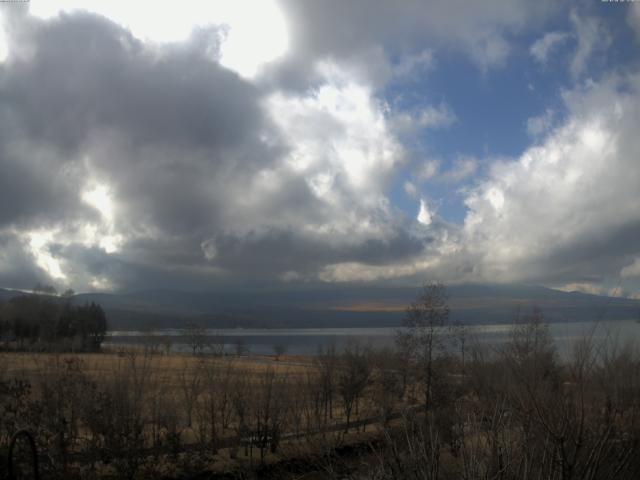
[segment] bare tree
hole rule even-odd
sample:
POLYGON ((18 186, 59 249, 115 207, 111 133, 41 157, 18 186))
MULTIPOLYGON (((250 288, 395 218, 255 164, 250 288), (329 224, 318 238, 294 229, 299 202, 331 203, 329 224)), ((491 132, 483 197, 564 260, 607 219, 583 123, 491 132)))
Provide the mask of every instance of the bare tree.
POLYGON ((322 394, 322 403, 324 407, 324 419, 323 423, 326 423, 329 418, 333 418, 333 398, 335 393, 335 389, 337 365, 337 352, 334 344, 330 344, 326 349, 320 348, 318 354, 315 358, 315 363, 319 371, 318 383, 319 382, 322 394))
POLYGON ((279 360, 281 356, 285 354, 286 350, 286 346, 283 344, 277 344, 273 346, 274 355, 275 353, 276 357, 276 360, 279 360))
POLYGON ((193 356, 199 353, 203 353, 204 349, 207 345, 207 337, 205 328, 196 324, 192 322, 186 322, 184 333, 188 344, 191 348, 193 356))
POLYGON ((201 362, 194 363, 189 359, 184 359, 183 366, 178 376, 180 391, 182 395, 187 427, 191 427, 194 407, 197 405, 198 398, 202 391, 202 374, 203 366, 201 362))
POLYGON ((242 338, 238 337, 235 342, 234 344, 234 348, 236 355, 237 356, 241 356, 245 354, 248 351, 245 340, 242 338))
POLYGON ((201 436, 208 439, 215 452, 219 440, 229 426, 231 413, 231 394, 232 380, 236 372, 232 361, 212 360, 203 365, 202 403, 197 403, 201 429, 205 433, 201 436))
POLYGON ((345 432, 349 431, 351 417, 354 407, 357 416, 358 410, 359 400, 365 389, 370 383, 372 371, 370 359, 367 351, 361 348, 357 345, 349 345, 342 356, 342 364, 338 374, 338 389, 343 401, 343 405, 346 421, 345 432))
POLYGON ((418 378, 423 387, 424 405, 425 411, 429 410, 433 397, 433 391, 435 372, 434 365, 436 359, 444 352, 444 340, 445 332, 443 328, 449 323, 449 314, 448 299, 445 287, 442 283, 428 283, 423 286, 422 292, 418 297, 407 309, 402 325, 404 328, 397 333, 396 342, 399 349, 405 352, 410 361, 418 372, 418 378))

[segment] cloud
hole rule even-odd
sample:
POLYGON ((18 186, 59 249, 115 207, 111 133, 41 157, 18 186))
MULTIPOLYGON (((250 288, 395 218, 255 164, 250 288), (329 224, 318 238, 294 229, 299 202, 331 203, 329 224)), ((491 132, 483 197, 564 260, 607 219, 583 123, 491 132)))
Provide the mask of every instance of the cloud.
POLYGON ((640 201, 637 192, 640 170, 635 154, 639 145, 634 129, 640 115, 640 82, 637 76, 622 78, 613 76, 602 82, 567 92, 564 96, 569 115, 565 122, 551 131, 539 145, 529 148, 517 160, 493 163, 488 178, 465 199, 469 212, 465 220, 464 231, 469 250, 479 257, 478 270, 484 278, 493 278, 508 281, 566 281, 579 278, 590 279, 589 283, 601 281, 608 275, 616 277, 628 255, 637 251, 637 243, 631 239, 640 232, 640 201))
POLYGON ((336 281, 437 278, 451 282, 514 282, 541 283, 567 289, 600 293, 608 291, 603 285, 613 282, 621 275, 630 280, 635 278, 640 251, 637 241, 640 235, 640 164, 636 161, 640 145, 635 126, 640 119, 640 75, 612 76, 563 93, 567 117, 544 135, 537 144, 526 149, 518 158, 492 161, 486 176, 463 194, 468 211, 461 228, 448 224, 431 216, 430 240, 421 253, 396 262, 392 267, 386 268, 351 262, 329 265, 321 271, 322 277, 336 281))
POLYGON ((415 197, 416 196, 418 191, 416 186, 413 182, 409 181, 407 181, 403 184, 403 188, 405 192, 405 193, 411 197, 415 197))
POLYGON ((533 43, 530 48, 530 53, 536 61, 542 64, 546 64, 549 56, 553 51, 557 49, 560 45, 568 40, 569 34, 565 32, 549 32, 533 43))
POLYGON ((427 203, 425 199, 420 199, 420 206, 419 211, 417 217, 417 221, 421 224, 427 226, 431 224, 432 220, 432 215, 430 211, 427 203))
MULTIPOLYGON (((556 9, 555 3, 508 2, 403 2, 396 4, 361 2, 283 2, 291 42, 287 54, 269 61, 258 77, 239 76, 237 67, 221 61, 226 31, 224 26, 204 24, 178 42, 151 42, 103 17, 78 12, 41 19, 16 14, 7 30, 8 57, 0 66, 0 284, 29 288, 37 281, 67 284, 77 289, 188 288, 279 281, 423 280, 426 276, 451 281, 522 281, 561 285, 596 285, 606 277, 634 276, 640 230, 636 125, 640 118, 638 76, 613 76, 562 92, 565 114, 561 120, 550 109, 526 122, 535 143, 514 159, 456 158, 448 169, 433 159, 409 165, 416 170, 403 187, 419 210, 407 213, 394 206, 391 192, 409 161, 408 148, 424 131, 451 127, 458 119, 448 103, 430 100, 398 112, 384 100, 386 86, 395 88, 434 67, 435 52, 464 54, 483 71, 505 64, 514 46, 509 41, 538 25, 556 9), (462 193, 467 211, 463 225, 448 224, 435 213, 428 188, 446 188, 472 179, 462 193)), ((580 79, 608 36, 601 22, 572 13, 577 48, 569 70, 580 79)), ((531 47, 531 55, 543 62, 563 40, 545 36, 531 47)))
POLYGON ((531 117, 527 119, 526 126, 526 130, 528 134, 532 137, 537 137, 549 131, 553 125, 553 121, 555 116, 555 112, 552 108, 547 108, 542 114, 537 116, 531 117))
MULTIPOLYGON (((125 29, 101 17, 80 12, 41 21, 25 16, 12 26, 12 36, 19 37, 28 57, 13 57, 0 72, 3 93, 0 111, 0 166, 0 232, 10 232, 16 249, 21 246, 23 259, 38 276, 81 289, 88 286, 118 288, 182 281, 186 284, 244 277, 277 278, 288 272, 314 277, 323 264, 352 259, 374 264, 419 253, 424 241, 408 232, 409 221, 398 216, 385 194, 394 170, 404 161, 404 149, 395 137, 387 104, 376 98, 370 85, 328 60, 317 65, 320 84, 304 91, 263 91, 222 66, 210 55, 219 37, 217 29, 197 30, 185 44, 144 44, 125 29)), ((6 260, 0 280, 29 287, 35 274, 23 279, 6 260)))
POLYGON ((419 182, 433 181, 448 184, 458 183, 472 176, 476 173, 478 166, 477 160, 471 157, 465 156, 460 156, 453 161, 447 170, 441 172, 442 162, 438 160, 429 160, 421 162, 415 171, 415 177, 419 182))
POLYGON ((438 173, 440 166, 440 162, 437 160, 426 160, 421 163, 418 168, 416 174, 417 179, 423 182, 431 179, 435 177, 438 173))
POLYGON ((418 125, 423 128, 449 127, 456 121, 456 117, 449 107, 443 104, 442 104, 437 107, 430 106, 423 109, 419 112, 418 121, 418 125))
POLYGON ((582 16, 574 10, 570 15, 570 21, 573 27, 577 41, 577 46, 573 58, 570 63, 569 69, 572 76, 576 79, 583 74, 587 68, 587 64, 594 53, 605 51, 611 42, 611 37, 609 32, 600 20, 592 17, 588 18, 582 16))
POLYGON ((476 159, 469 157, 463 156, 454 160, 452 166, 438 177, 438 180, 447 183, 458 183, 470 177, 476 173, 478 167, 478 163, 476 159))
POLYGON ((640 257, 636 257, 632 263, 623 267, 620 273, 621 277, 623 278, 636 277, 640 277, 640 257))
POLYGON ((632 3, 628 5, 627 22, 634 30, 640 40, 640 4, 636 3, 632 3))
MULTIPOLYGON (((41 260, 54 255, 61 271, 51 262, 38 262, 43 273, 74 280, 65 272, 76 268, 62 257, 73 244, 89 250, 96 247, 112 253, 139 237, 156 236, 204 235, 222 215, 223 200, 242 180, 275 162, 277 141, 267 144, 260 137, 270 124, 262 113, 257 90, 207 57, 212 37, 197 35, 185 44, 163 47, 146 46, 120 27, 100 17, 85 14, 64 15, 45 22, 24 16, 12 24, 11 34, 20 40, 29 58, 11 57, 0 73, 2 89, 0 162, 3 172, 0 182, 0 230, 13 231, 27 242, 34 231, 59 232, 30 247, 41 260), (51 254, 56 244, 64 247, 51 254)), ((157 251, 156 261, 163 262, 164 252, 157 251)), ((190 248, 191 239, 176 248, 190 248)))
MULTIPOLYGON (((327 212, 325 220, 331 222, 354 212, 344 212, 342 207, 347 202, 366 208, 384 208, 385 198, 382 193, 387 180, 387 175, 403 159, 403 149, 391 132, 384 112, 385 106, 373 97, 369 87, 341 77, 328 68, 325 83, 318 88, 301 95, 276 93, 267 98, 266 106, 284 139, 292 147, 284 160, 286 167, 302 177, 316 199, 321 202, 327 212)), ((352 224, 348 220, 346 226, 352 224)))
MULTIPOLYGON (((293 84, 305 83, 317 59, 350 59, 356 63, 359 55, 375 46, 384 45, 387 63, 391 63, 389 58, 399 58, 398 67, 401 73, 405 71, 403 59, 428 59, 428 54, 424 56, 425 46, 461 52, 474 62, 483 70, 503 65, 510 51, 508 36, 524 32, 555 13, 560 9, 557 2, 546 1, 533 3, 520 0, 507 3, 492 0, 480 3, 471 3, 457 0, 421 2, 406 0, 390 3, 361 0, 346 2, 335 0, 320 3, 282 0, 281 3, 291 26, 291 49, 289 57, 282 66, 289 77, 297 77, 293 84)), ((405 65, 412 66, 413 62, 409 60, 405 65)))
POLYGON ((421 74, 434 68, 435 60, 433 51, 430 49, 426 49, 419 52, 406 54, 402 55, 398 63, 393 68, 393 76, 402 78, 411 77, 417 74, 421 74))
POLYGON ((483 72, 495 67, 500 67, 504 65, 509 54, 510 48, 509 44, 501 33, 496 31, 488 31, 479 37, 471 46, 471 50, 470 54, 472 58, 483 72))
POLYGON ((400 134, 419 134, 422 130, 429 129, 434 130, 448 128, 457 121, 457 117, 448 105, 442 103, 437 106, 430 105, 411 111, 404 111, 394 114, 391 119, 393 128, 400 134))
MULTIPOLYGON (((567 292, 577 292, 594 295, 600 295, 605 293, 600 285, 596 285, 591 283, 568 283, 568 284, 557 286, 556 289, 567 292)), ((610 294, 614 292, 606 292, 611 296, 617 296, 610 294)))

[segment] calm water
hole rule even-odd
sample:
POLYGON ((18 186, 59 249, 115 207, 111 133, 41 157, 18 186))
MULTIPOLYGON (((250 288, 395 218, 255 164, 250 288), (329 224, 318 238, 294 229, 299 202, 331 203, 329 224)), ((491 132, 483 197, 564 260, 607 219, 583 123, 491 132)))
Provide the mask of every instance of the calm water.
MULTIPOLYGON (((239 342, 250 352, 260 354, 273 354, 275 345, 282 345, 288 354, 315 354, 320 349, 334 344, 339 351, 353 341, 375 347, 392 346, 397 328, 315 328, 311 329, 206 329, 206 339, 209 344, 223 344, 225 351, 234 352, 239 342)), ((607 339, 621 346, 630 342, 635 343, 640 337, 640 324, 634 320, 623 321, 560 323, 550 324, 550 330, 560 353, 566 355, 576 341, 589 335, 598 340, 607 339)), ((105 346, 156 344, 174 351, 189 351, 190 347, 184 329, 163 329, 152 331, 110 331, 105 342, 105 346)), ((497 347, 506 341, 513 326, 502 324, 467 326, 467 344, 477 343, 491 347, 497 347)))

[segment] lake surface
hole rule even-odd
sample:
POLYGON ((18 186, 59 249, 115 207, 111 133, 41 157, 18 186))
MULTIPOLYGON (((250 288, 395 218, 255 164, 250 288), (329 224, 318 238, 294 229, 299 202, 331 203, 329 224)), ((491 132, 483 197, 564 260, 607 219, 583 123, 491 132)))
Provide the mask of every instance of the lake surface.
MULTIPOLYGON (((287 354, 316 354, 320 348, 326 348, 333 345, 339 350, 343 349, 351 342, 378 347, 393 346, 397 328, 321 328, 299 329, 204 329, 204 343, 210 345, 209 349, 213 350, 216 345, 230 353, 235 352, 238 344, 242 345, 244 349, 257 354, 273 354, 275 345, 283 346, 287 354)), ((598 341, 607 340, 619 346, 636 342, 640 337, 640 323, 634 320, 623 321, 556 323, 549 324, 550 331, 562 356, 568 355, 577 340, 590 336, 598 341)), ((187 352, 191 350, 188 331, 181 329, 162 329, 151 331, 141 331, 125 330, 108 332, 104 345, 114 347, 121 345, 155 345, 178 352, 187 352)), ((499 346, 509 339, 509 334, 513 328, 512 324, 467 326, 467 345, 480 344, 490 348, 499 346)))

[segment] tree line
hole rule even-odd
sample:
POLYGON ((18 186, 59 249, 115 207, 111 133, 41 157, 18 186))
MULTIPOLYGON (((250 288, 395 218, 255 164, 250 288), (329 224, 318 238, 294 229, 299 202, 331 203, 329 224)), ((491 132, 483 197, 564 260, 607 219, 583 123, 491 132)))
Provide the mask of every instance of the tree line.
POLYGON ((53 350, 98 351, 105 337, 107 329, 107 319, 104 311, 100 305, 93 302, 80 305, 73 305, 70 294, 60 297, 39 293, 15 296, 4 304, 0 304, 0 344, 4 349, 17 350, 53 350))

